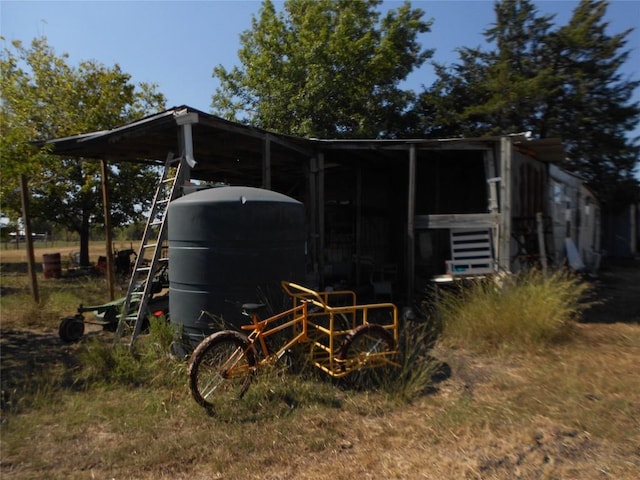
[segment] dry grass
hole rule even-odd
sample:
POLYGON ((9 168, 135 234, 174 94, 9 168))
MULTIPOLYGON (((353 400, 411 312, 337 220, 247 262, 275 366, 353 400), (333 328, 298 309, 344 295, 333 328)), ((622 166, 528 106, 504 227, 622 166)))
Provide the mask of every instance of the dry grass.
POLYGON ((444 339, 450 344, 462 344, 473 348, 477 351, 522 350, 527 351, 563 341, 572 338, 575 321, 588 306, 585 300, 590 285, 578 277, 566 272, 558 272, 547 276, 536 270, 527 273, 503 278, 498 282, 491 280, 473 282, 460 288, 443 292, 439 302, 444 339))
MULTIPOLYGON (((34 242, 34 256, 36 263, 42 262, 42 256, 45 254, 60 253, 63 263, 68 261, 69 255, 75 252, 79 252, 79 244, 75 242, 34 242)), ((23 243, 18 245, 5 243, 0 246, 0 262, 5 263, 14 263, 27 262, 27 254, 23 243)), ((90 261, 96 262, 99 256, 104 256, 106 251, 105 242, 90 242, 89 249, 90 261)), ((130 242, 114 242, 114 249, 125 249, 130 248, 130 242)), ((135 244, 133 248, 138 248, 135 244)))
MULTIPOLYGON (((383 391, 350 391, 312 374, 292 375, 277 369, 261 375, 249 391, 254 396, 240 402, 235 417, 210 417, 190 399, 179 365, 166 358, 156 368, 165 374, 140 385, 92 379, 79 382, 78 350, 83 345, 63 346, 49 328, 20 328, 17 322, 6 335, 5 315, 19 316, 16 304, 6 309, 5 304, 17 291, 2 296, 2 383, 12 389, 3 406, 0 468, 3 479, 51 478, 56 479, 112 478, 125 479, 380 479, 513 479, 602 478, 635 479, 640 468, 640 379, 636 371, 640 354, 640 325, 619 323, 577 324, 571 340, 543 348, 479 353, 462 346, 437 345, 432 354, 451 367, 452 375, 429 392, 408 401, 383 391), (6 383, 17 370, 22 376, 12 383, 6 383)), ((112 341, 108 333, 94 333, 93 341, 112 341)))

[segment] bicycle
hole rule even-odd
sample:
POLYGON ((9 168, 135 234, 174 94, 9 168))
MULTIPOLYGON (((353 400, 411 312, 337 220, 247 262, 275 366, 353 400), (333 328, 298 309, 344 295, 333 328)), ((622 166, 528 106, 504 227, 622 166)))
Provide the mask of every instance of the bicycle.
POLYGON ((193 351, 188 364, 189 386, 195 401, 208 410, 215 410, 216 404, 222 404, 241 399, 246 392, 257 369, 281 359, 292 347, 301 344, 310 344, 310 360, 312 364, 334 378, 341 378, 360 370, 390 366, 397 367, 398 319, 396 306, 390 303, 357 305, 355 293, 350 291, 336 291, 318 292, 290 282, 282 281, 282 287, 292 300, 293 305, 290 309, 261 320, 259 313, 265 308, 265 304, 246 304, 242 306, 242 313, 250 318, 250 324, 240 326, 248 335, 235 330, 225 330, 214 333, 204 339, 193 351), (291 331, 276 349, 270 349, 267 340, 270 336, 291 331), (340 299, 343 305, 335 306, 335 299, 340 299))

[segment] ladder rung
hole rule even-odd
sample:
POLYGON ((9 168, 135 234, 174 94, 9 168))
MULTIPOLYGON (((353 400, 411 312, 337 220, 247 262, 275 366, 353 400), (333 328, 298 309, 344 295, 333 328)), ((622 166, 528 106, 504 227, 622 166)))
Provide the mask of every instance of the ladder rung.
POLYGON ((177 177, 174 176, 174 177, 167 178, 163 180, 163 183, 169 183, 175 181, 177 177))

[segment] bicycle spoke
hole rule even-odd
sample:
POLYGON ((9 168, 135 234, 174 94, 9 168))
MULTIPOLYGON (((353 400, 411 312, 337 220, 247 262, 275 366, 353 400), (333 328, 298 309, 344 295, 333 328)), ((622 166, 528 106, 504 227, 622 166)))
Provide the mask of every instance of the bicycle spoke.
POLYGON ((195 400, 207 409, 214 410, 221 405, 226 405, 231 401, 240 399, 248 387, 255 362, 255 358, 250 346, 245 337, 235 332, 220 332, 207 338, 196 349, 193 353, 189 363, 189 373, 190 387, 195 400))
POLYGON ((379 370, 377 367, 387 364, 389 354, 393 353, 394 340, 392 336, 379 325, 367 324, 360 327, 347 337, 341 348, 338 359, 344 362, 343 371, 349 373, 350 383, 357 387, 363 388, 371 385, 375 380, 377 384, 378 374, 372 370, 379 370))

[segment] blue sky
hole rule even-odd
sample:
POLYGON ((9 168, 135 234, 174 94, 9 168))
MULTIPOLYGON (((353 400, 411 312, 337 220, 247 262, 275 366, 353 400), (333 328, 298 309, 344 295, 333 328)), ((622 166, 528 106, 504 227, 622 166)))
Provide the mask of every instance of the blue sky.
MULTIPOLYGON (((216 84, 211 75, 214 65, 221 64, 228 68, 236 64, 240 33, 250 28, 252 14, 257 14, 262 2, 252 0, 166 1, 16 1, 0 0, 0 31, 6 42, 17 39, 27 43, 35 37, 44 35, 57 54, 68 53, 70 63, 92 59, 107 65, 119 64, 123 71, 131 74, 134 82, 157 83, 159 91, 167 97, 167 106, 187 105, 208 112, 216 84)), ((457 60, 455 49, 462 46, 474 47, 483 45, 482 31, 494 21, 492 0, 412 1, 413 6, 423 8, 426 18, 434 18, 432 31, 420 37, 423 47, 436 49, 435 60, 449 64, 457 60)), ((629 28, 640 28, 640 0, 613 0, 607 13, 612 33, 619 33, 629 28)), ((557 13, 556 23, 565 25, 578 1, 548 0, 535 2, 541 13, 557 13)), ((629 38, 629 47, 634 52, 624 71, 634 78, 640 77, 640 32, 636 31, 629 38)), ((405 87, 418 90, 434 81, 430 65, 425 65, 409 77, 405 87)), ((385 0, 382 8, 398 7, 401 2, 385 0)), ((636 100, 640 101, 640 92, 636 92, 636 100)))

